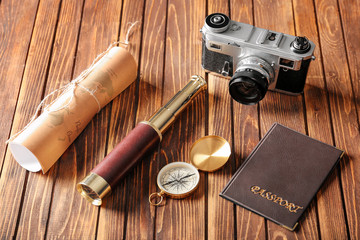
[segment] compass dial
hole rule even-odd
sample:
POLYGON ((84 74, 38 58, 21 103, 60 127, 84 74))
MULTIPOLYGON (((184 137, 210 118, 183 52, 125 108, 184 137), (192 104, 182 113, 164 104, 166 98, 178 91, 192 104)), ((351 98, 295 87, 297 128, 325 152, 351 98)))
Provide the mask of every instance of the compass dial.
POLYGON ((193 166, 187 163, 183 162, 175 162, 169 164, 162 168, 158 175, 157 181, 160 188, 168 194, 174 197, 185 197, 189 194, 193 192, 196 188, 199 182, 199 178, 200 178, 198 170, 193 166))

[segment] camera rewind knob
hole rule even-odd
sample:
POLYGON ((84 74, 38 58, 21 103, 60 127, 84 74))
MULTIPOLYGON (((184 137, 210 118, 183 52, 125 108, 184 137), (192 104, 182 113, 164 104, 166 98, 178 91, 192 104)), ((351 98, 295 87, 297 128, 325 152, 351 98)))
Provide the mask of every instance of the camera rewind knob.
POLYGON ((220 33, 225 31, 228 29, 230 21, 230 18, 224 14, 220 13, 213 13, 206 17, 205 22, 205 26, 210 30, 213 32, 220 33))

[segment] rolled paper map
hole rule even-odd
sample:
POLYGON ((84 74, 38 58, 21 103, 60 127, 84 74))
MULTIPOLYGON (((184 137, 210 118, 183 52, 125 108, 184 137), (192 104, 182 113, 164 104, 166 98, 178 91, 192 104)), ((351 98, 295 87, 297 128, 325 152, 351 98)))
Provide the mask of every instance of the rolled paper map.
POLYGON ((174 121, 179 114, 184 110, 195 96, 202 90, 206 88, 206 82, 202 77, 194 75, 185 87, 180 91, 165 105, 161 108, 147 121, 140 122, 120 143, 116 145, 112 151, 106 156, 104 160, 95 167, 88 176, 77 185, 77 189, 83 197, 96 206, 100 206, 102 202, 102 198, 106 196, 120 181, 126 174, 141 158, 147 151, 157 145, 162 139, 162 135, 174 121))
POLYGON ((80 82, 78 78, 71 82, 67 86, 57 99, 54 100, 49 106, 45 108, 43 113, 22 130, 14 139, 9 142, 9 147, 15 159, 21 166, 30 171, 36 172, 42 170, 44 174, 60 157, 82 131, 98 111, 102 108, 131 84, 136 79, 137 73, 137 65, 135 60, 131 54, 125 49, 121 47, 113 47, 96 63, 92 66, 91 70, 80 82))

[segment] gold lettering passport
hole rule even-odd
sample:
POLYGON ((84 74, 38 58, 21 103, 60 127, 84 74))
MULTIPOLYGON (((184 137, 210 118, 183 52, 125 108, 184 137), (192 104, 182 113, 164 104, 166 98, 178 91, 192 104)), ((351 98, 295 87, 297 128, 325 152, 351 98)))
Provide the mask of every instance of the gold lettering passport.
POLYGON ((334 147, 309 137, 279 124, 275 123, 261 140, 232 178, 220 194, 224 198, 231 201, 272 221, 290 230, 295 230, 299 219, 318 191, 326 178, 330 173, 338 162, 344 152, 334 147))

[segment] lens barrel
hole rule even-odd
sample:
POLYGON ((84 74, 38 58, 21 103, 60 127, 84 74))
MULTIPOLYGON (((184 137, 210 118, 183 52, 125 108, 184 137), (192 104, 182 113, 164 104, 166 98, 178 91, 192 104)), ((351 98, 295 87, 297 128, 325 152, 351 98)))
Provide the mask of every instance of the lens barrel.
POLYGON ((264 98, 269 86, 269 84, 273 82, 274 76, 274 70, 270 64, 267 61, 256 56, 249 56, 244 58, 238 63, 237 68, 234 74, 229 83, 229 92, 233 99, 243 104, 252 105, 257 103, 264 98))
POLYGON ((247 105, 253 105, 257 103, 263 99, 268 89, 268 82, 265 76, 258 72, 254 70, 250 69, 245 69, 245 70, 237 72, 233 76, 229 83, 229 91, 232 98, 238 102, 247 105))

